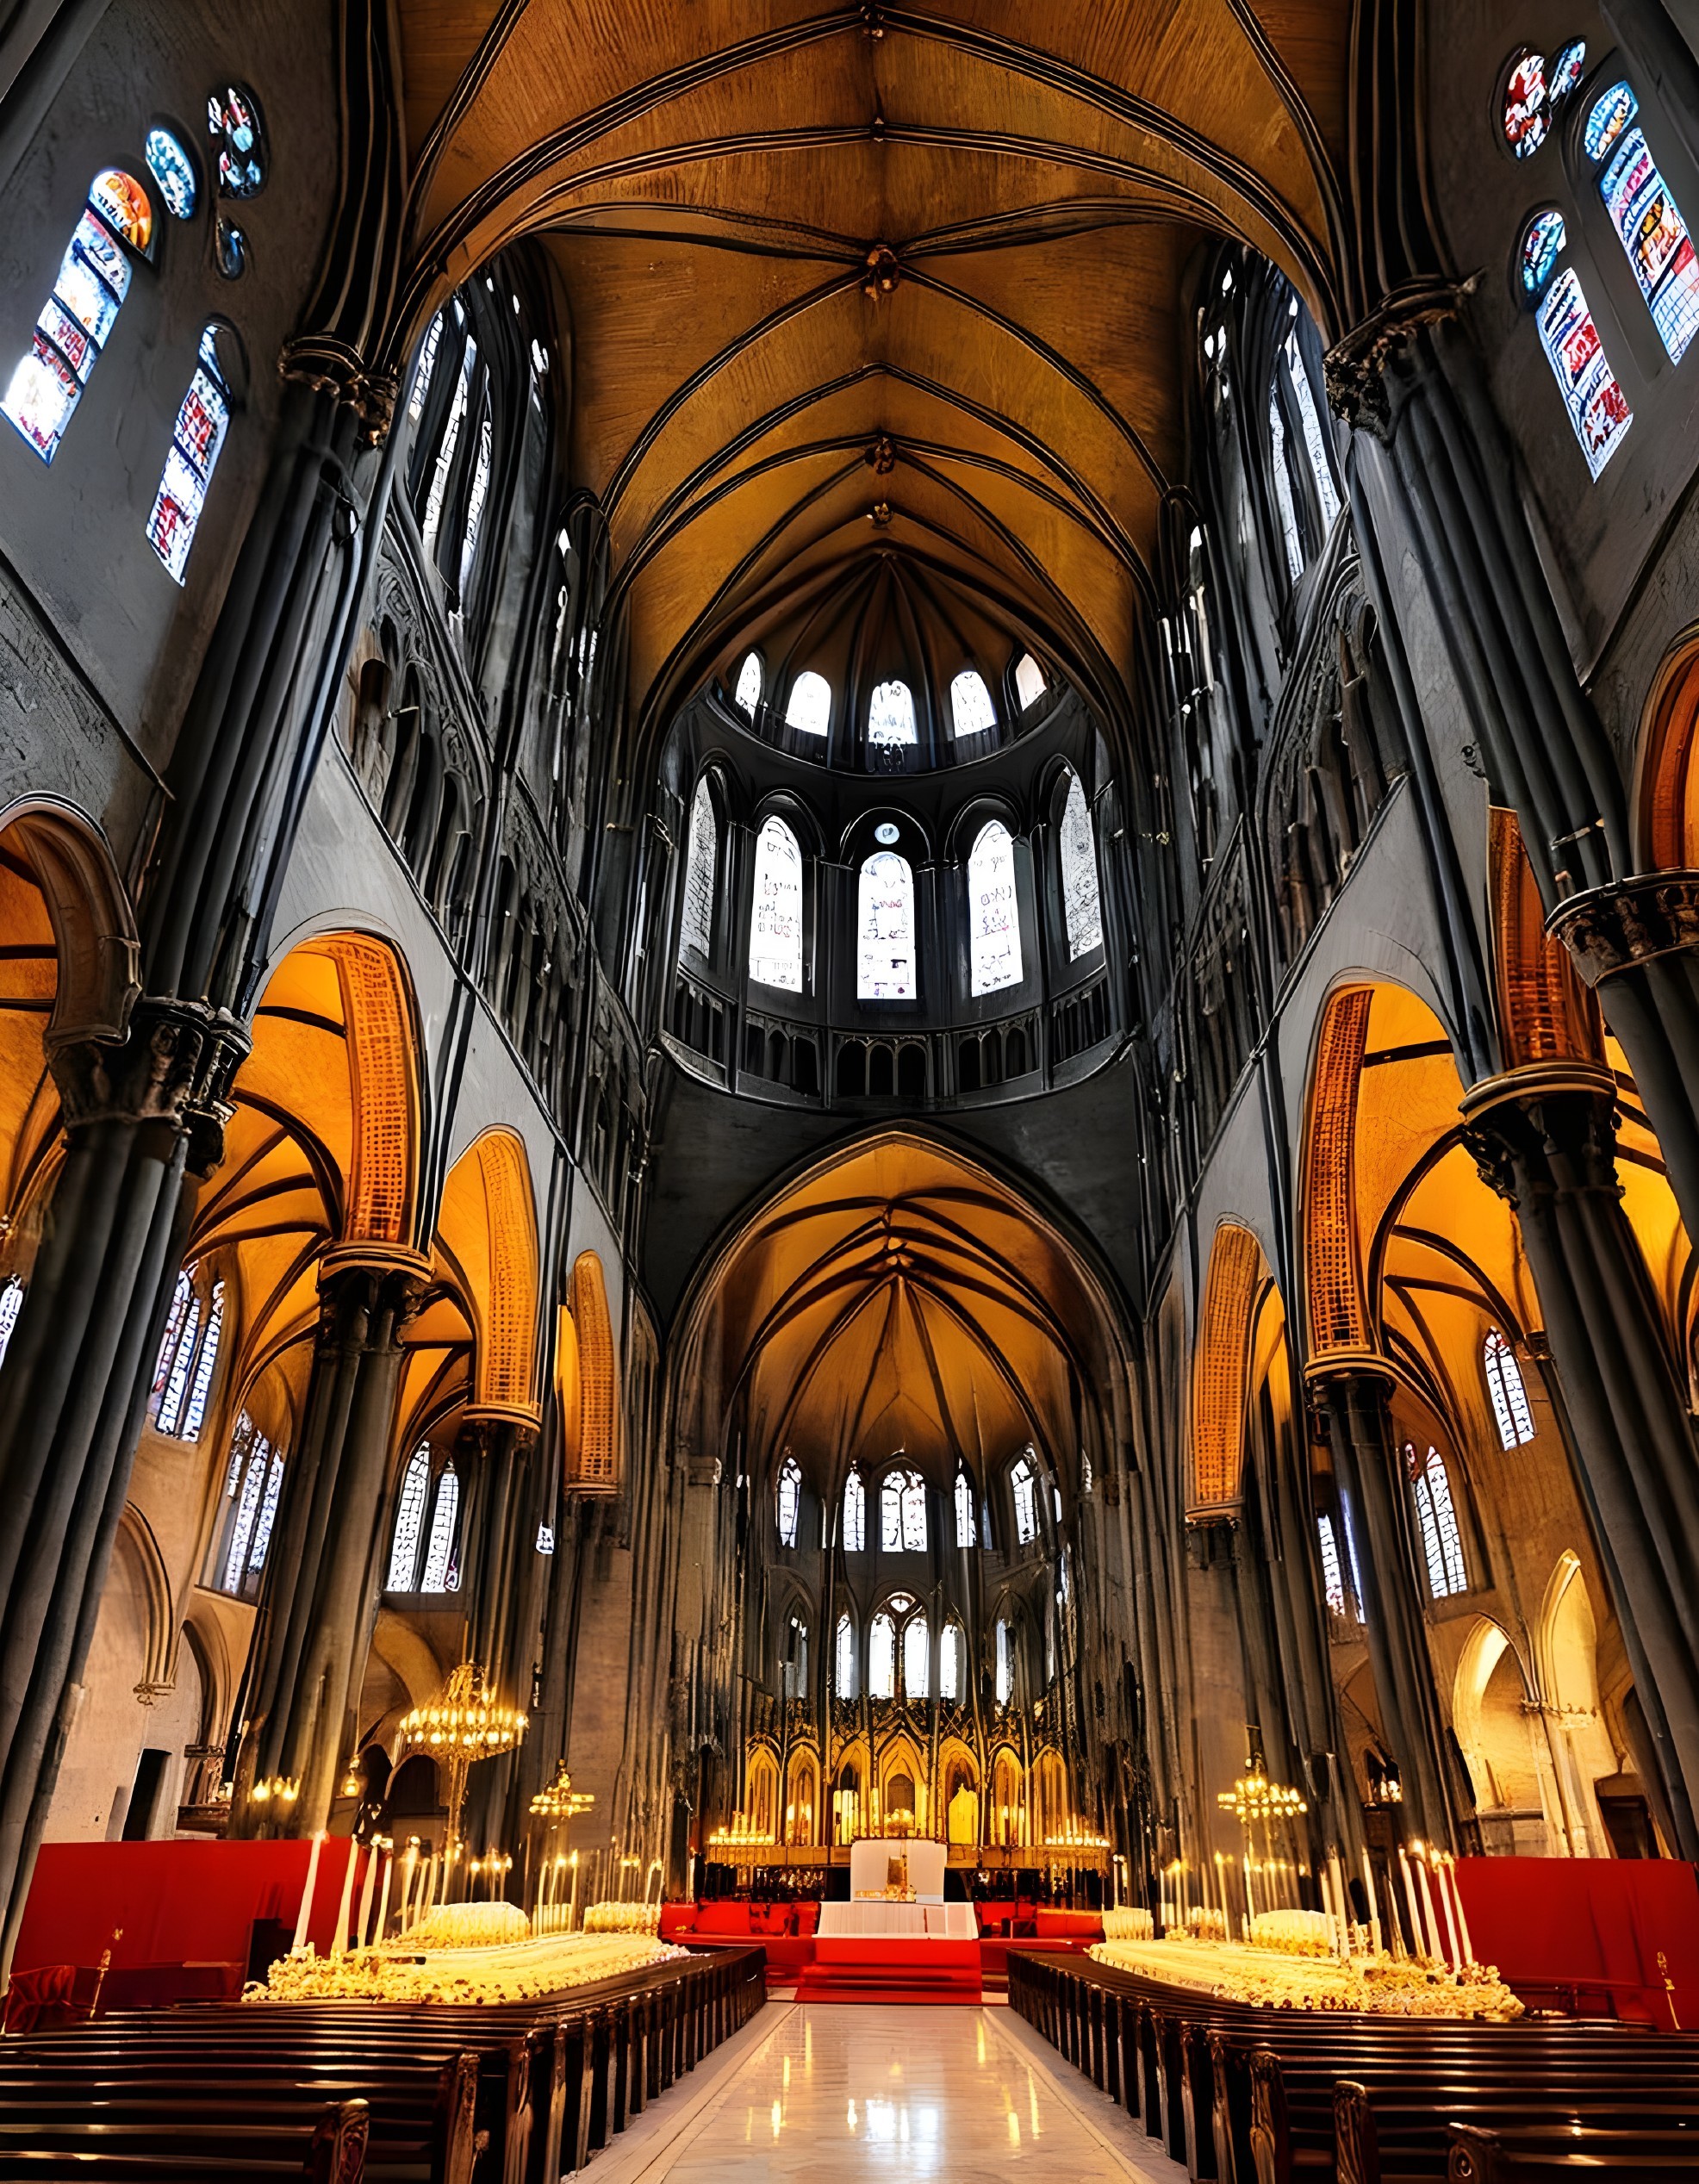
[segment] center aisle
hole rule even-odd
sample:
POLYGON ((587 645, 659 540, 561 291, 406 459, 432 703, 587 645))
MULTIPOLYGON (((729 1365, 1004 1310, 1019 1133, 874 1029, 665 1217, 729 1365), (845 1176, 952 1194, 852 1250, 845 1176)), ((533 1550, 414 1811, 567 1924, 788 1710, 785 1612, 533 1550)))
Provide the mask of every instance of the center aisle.
POLYGON ((1186 2175, 1085 2081, 1065 2086, 1006 2011, 962 2008, 774 2005, 748 2031, 761 2035, 670 2142, 618 2166, 618 2184, 856 2184, 857 2180, 940 2179, 949 2184, 989 2184, 1011 2174, 1069 2184, 1167 2184, 1186 2175))

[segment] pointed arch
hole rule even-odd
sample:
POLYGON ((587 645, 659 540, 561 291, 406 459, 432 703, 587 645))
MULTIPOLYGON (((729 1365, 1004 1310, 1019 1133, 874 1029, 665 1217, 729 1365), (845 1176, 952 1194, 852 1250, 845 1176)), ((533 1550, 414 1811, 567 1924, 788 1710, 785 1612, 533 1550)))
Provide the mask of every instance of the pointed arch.
POLYGON ((338 934, 308 945, 335 962, 340 984, 354 1114, 349 1173, 346 1179, 342 1241, 410 1244, 415 1220, 420 1118, 417 1063, 419 1044, 410 982, 395 952, 386 943, 364 934, 338 934))
POLYGON ((1699 768, 1694 762, 1699 746, 1699 622, 1690 625, 1666 652, 1654 676, 1643 713, 1639 762, 1640 862, 1646 870, 1699 867, 1699 768))
POLYGON ((1372 991, 1360 986, 1343 989, 1330 996, 1323 1012, 1312 1074, 1304 1165, 1303 1225, 1311 1358, 1371 1348, 1355 1198, 1355 1147, 1358 1097, 1372 991))
POLYGON ((569 1437, 569 1460, 566 1484, 569 1489, 583 1494, 613 1494, 619 1484, 618 1385, 611 1322, 601 1264, 596 1254, 587 1250, 575 1260, 570 1284, 570 1312, 576 1339, 578 1397, 576 1435, 569 1437))
POLYGON ((1188 1514, 1236 1509, 1241 1501, 1252 1328, 1257 1291, 1267 1272, 1259 1241, 1250 1229, 1229 1220, 1218 1226, 1211 1246, 1194 1357, 1192 1477, 1188 1514))
POLYGON ((538 1257, 534 1202, 526 1147, 515 1131, 499 1126, 482 1133, 451 1168, 445 1185, 439 1222, 439 1242, 457 1275, 476 1334, 470 1409, 473 1415, 535 1425, 539 1416, 537 1366, 538 1257))
POLYGON ((1512 1069, 1573 1060, 1602 1067, 1603 1044, 1596 1003, 1578 977, 1566 947, 1546 929, 1545 911, 1515 812, 1495 806, 1489 814, 1489 844, 1497 993, 1505 1062, 1512 1069))

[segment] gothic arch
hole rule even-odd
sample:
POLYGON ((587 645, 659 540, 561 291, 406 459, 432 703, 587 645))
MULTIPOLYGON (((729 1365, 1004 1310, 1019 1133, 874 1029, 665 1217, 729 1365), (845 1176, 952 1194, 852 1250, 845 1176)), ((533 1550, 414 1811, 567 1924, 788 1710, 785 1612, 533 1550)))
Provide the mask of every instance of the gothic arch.
POLYGON ((1643 712, 1638 766, 1639 853, 1645 869, 1690 868, 1699 864, 1699 769, 1694 762, 1699 750, 1699 624, 1693 624, 1669 647, 1654 676, 1643 712))
POLYGON ((1236 1222, 1223 1221, 1215 1232, 1205 1280, 1194 1359, 1192 1437, 1192 1468, 1188 1499, 1190 1511, 1230 1510, 1240 1503, 1253 1324, 1257 1295, 1268 1271, 1256 1235, 1236 1222))
POLYGON ((470 1414, 535 1425, 539 1416, 537 1344, 538 1262, 534 1201, 526 1152, 522 1140, 513 1130, 497 1126, 483 1132, 451 1167, 444 1187, 438 1227, 438 1247, 451 1266, 476 1335, 468 1406, 470 1414))
POLYGON ((613 1494, 619 1485, 619 1378, 607 1292, 601 1260, 594 1251, 581 1252, 573 1266, 569 1295, 570 1343, 562 1341, 563 1356, 569 1353, 575 1366, 576 1403, 563 1415, 567 1488, 583 1494, 613 1494))
POLYGON ((118 1039, 124 1034, 132 1003, 140 991, 138 945, 134 913, 104 837, 96 826, 69 806, 47 799, 22 801, 0 812, 0 836, 12 834, 34 874, 51 918, 57 959, 57 986, 47 1036, 49 1046, 79 1038, 118 1039))

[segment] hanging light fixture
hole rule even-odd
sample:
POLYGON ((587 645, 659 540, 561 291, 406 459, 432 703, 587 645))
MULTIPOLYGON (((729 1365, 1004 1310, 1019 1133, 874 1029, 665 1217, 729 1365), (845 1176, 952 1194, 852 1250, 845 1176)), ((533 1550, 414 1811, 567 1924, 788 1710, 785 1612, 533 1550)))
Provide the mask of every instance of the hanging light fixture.
POLYGON ((470 1765, 513 1749, 523 1739, 528 1727, 528 1715, 520 1709, 502 1705, 488 1688, 486 1672, 478 1664, 464 1661, 452 1671, 439 1691, 425 1705, 411 1710, 401 1721, 399 1733, 403 1750, 423 1753, 447 1770, 448 1853, 451 1858, 461 1843, 460 1826, 470 1765))

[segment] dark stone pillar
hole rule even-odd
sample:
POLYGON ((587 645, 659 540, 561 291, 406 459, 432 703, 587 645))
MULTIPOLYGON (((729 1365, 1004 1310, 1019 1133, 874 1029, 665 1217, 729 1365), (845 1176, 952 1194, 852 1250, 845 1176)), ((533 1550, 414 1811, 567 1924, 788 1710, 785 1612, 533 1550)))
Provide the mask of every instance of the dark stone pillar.
MULTIPOLYGON (((1310 1369, 1313 1391, 1326 1428, 1335 1472, 1351 1524, 1371 1666, 1385 1736, 1401 1770, 1409 1832, 1449 1850, 1454 1846, 1455 1827, 1443 1755, 1443 1737, 1421 1597, 1410 1497, 1405 1489, 1403 1454, 1390 1412, 1391 1375, 1357 1360, 1330 1372, 1324 1359, 1310 1369)), ((1341 1561, 1348 1559, 1348 1544, 1341 1540, 1341 1561)))
POLYGON ((206 1008, 145 998, 135 1005, 121 1042, 64 1044, 50 1057, 64 1110, 66 1147, 0 1389, 0 1968, 9 1964, 34 1854, 52 1795, 139 1437, 151 1370, 193 1207, 194 1186, 221 1159, 228 1081, 247 1044, 234 1020, 206 1008))
POLYGON ((305 1835, 326 1826, 340 1767, 350 1758, 350 1709, 357 1706, 381 1589, 390 1453, 402 1361, 401 1334, 429 1279, 428 1262, 399 1248, 353 1246, 330 1256, 321 1276, 321 1310, 302 1447, 286 1477, 285 1506, 269 1565, 250 1674, 252 1700, 239 1770, 232 1833, 305 1835), (255 1795, 258 1785, 299 1783, 294 1798, 255 1795))
POLYGON ((1478 1088, 1465 1104, 1466 1140, 1486 1180, 1516 1209, 1560 1384, 1572 1466, 1609 1582, 1683 1858, 1699 1856, 1695 1805, 1699 1797, 1699 1448, 1641 1250, 1622 1208, 1615 1168, 1615 1083, 1603 1070, 1523 1070, 1478 1088))

